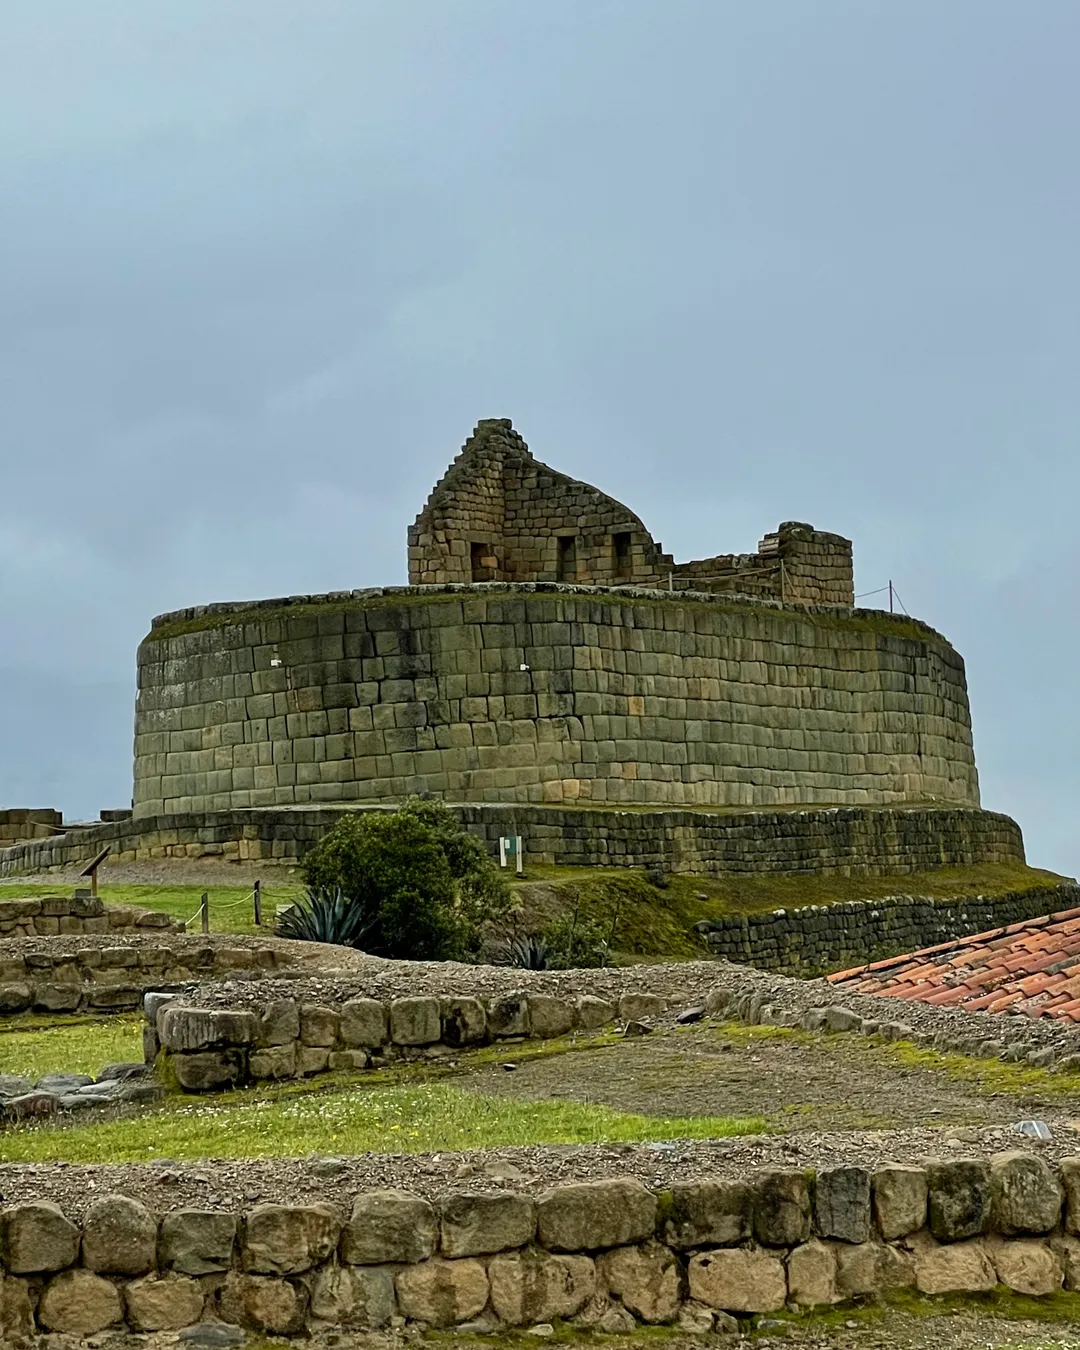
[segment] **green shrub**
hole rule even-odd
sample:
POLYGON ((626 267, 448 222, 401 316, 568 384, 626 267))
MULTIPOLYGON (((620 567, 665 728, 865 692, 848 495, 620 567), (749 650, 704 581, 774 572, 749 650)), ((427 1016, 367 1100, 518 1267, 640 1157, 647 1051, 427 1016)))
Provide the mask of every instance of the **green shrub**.
POLYGON ((294 902, 277 918, 276 931, 280 937, 341 945, 364 949, 376 924, 378 915, 345 897, 339 887, 332 891, 309 888, 305 897, 294 902))
POLYGON ((349 901, 377 918, 365 938, 365 950, 400 959, 456 960, 473 958, 480 950, 483 924, 503 917, 510 903, 505 879, 479 839, 464 832, 451 812, 441 802, 410 799, 397 811, 347 814, 308 852, 301 866, 308 886, 321 891, 340 890, 349 901))

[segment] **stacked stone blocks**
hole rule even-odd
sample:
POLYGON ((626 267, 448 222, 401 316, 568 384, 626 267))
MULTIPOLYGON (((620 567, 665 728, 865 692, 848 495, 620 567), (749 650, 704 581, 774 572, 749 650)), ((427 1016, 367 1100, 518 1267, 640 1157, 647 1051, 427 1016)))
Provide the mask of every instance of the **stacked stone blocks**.
POLYGON ((629 600, 614 593, 515 591, 491 594, 479 587, 465 593, 407 591, 238 613, 234 624, 218 611, 200 620, 164 616, 140 648, 135 771, 135 816, 360 800, 393 800, 425 790, 448 801, 750 807, 919 803, 978 805, 978 789, 962 660, 933 630, 879 616, 871 621, 703 597, 629 600))
POLYGON ((1066 1158, 1056 1167, 1031 1153, 1015 1152, 912 1166, 750 1172, 742 1181, 690 1178, 658 1194, 630 1176, 564 1185, 535 1193, 464 1188, 434 1197, 393 1189, 362 1191, 338 1205, 262 1203, 246 1209, 179 1209, 159 1217, 134 1198, 111 1193, 91 1201, 78 1223, 45 1199, 0 1211, 3 1259, 0 1286, 0 1331, 5 1345, 21 1346, 42 1332, 90 1338, 114 1328, 141 1333, 174 1332, 209 1319, 275 1336, 303 1335, 321 1327, 375 1329, 411 1324, 418 1329, 464 1326, 483 1333, 565 1320, 603 1332, 626 1332, 641 1324, 675 1324, 695 1334, 735 1329, 735 1317, 799 1308, 820 1308, 908 1287, 929 1295, 989 1291, 999 1285, 1036 1298, 1080 1287, 1080 1159, 1066 1158))

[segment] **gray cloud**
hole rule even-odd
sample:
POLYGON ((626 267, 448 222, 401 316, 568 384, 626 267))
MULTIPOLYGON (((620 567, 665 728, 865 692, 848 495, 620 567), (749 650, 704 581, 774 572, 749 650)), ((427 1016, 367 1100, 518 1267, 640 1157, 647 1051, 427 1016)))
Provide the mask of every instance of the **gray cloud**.
POLYGON ((0 650, 5 725, 0 793, 14 803, 39 793, 79 815, 127 796, 133 651, 153 612, 198 601, 403 580, 405 527, 477 416, 511 415, 540 456, 623 497, 680 557, 747 547, 782 518, 801 518, 854 537, 860 590, 895 579, 905 604, 951 637, 968 659, 985 801, 1022 819, 1033 861, 1075 871, 1076 737, 1069 676, 1078 655, 1073 504, 1078 492, 1078 181, 1071 169, 1080 11, 1066 0, 1021 7, 1004 0, 742 4, 708 0, 550 0, 540 7, 481 0, 352 1, 192 0, 182 6, 9 0, 0 60, 0 437, 0 650))

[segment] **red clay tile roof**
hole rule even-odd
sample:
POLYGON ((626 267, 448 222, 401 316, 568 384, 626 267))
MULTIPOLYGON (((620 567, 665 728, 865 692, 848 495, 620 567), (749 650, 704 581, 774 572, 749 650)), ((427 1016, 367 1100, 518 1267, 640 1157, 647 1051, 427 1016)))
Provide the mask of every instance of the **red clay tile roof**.
POLYGON ((973 1011, 1024 1013, 1033 1017, 1050 1016, 1080 1023, 1080 908, 1011 925, 830 975, 829 982, 850 992, 906 1000, 973 1011))

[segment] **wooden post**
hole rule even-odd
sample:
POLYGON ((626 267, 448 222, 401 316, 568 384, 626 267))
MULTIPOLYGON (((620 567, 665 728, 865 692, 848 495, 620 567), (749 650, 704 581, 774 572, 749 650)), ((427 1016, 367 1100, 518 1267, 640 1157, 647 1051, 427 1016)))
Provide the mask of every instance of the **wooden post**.
POLYGON ((257 927, 262 925, 261 880, 255 879, 253 890, 254 912, 254 922, 257 927))
POLYGON ((209 901, 208 892, 203 892, 201 899, 201 909, 200 913, 201 919, 201 931, 204 933, 209 933, 209 901))
POLYGON ((894 593, 892 580, 890 580, 888 584, 889 598, 889 609, 890 613, 894 613, 894 593))
POLYGON ((111 853, 111 846, 107 846, 93 858, 80 875, 90 879, 90 892, 92 897, 98 897, 98 868, 111 853))

